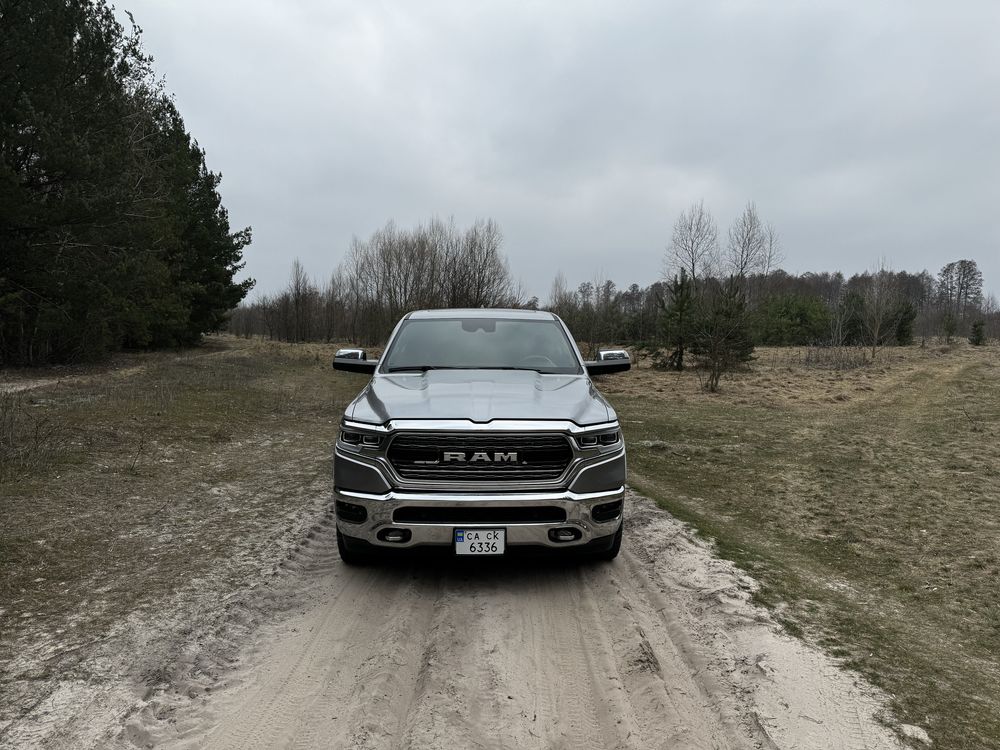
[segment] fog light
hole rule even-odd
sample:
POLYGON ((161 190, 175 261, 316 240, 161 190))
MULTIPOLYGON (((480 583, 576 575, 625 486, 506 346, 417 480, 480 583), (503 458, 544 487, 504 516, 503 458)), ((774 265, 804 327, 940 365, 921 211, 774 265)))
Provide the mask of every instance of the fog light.
POLYGON ((338 519, 352 523, 363 523, 367 517, 367 509, 363 506, 346 502, 341 500, 337 500, 335 506, 338 519))
POLYGON ((591 510, 591 515, 595 522, 603 523, 618 518, 622 511, 623 501, 619 500, 594 506, 591 510))
POLYGON ((570 527, 563 527, 565 528, 551 529, 548 533, 549 539, 554 542, 561 543, 579 540, 583 533, 578 529, 570 527))
POLYGON ((380 541, 394 543, 407 543, 411 538, 411 533, 410 529, 391 528, 392 527, 383 529, 378 532, 377 537, 380 541))

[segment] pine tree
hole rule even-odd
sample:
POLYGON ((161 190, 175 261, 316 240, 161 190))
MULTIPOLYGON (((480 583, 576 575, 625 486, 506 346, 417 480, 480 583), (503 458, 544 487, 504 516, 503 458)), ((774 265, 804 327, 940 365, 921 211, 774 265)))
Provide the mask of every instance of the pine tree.
POLYGON ((155 80, 136 28, 127 33, 104 0, 24 0, 0 4, 0 223, 0 363, 31 364, 98 357, 118 347, 189 344, 223 324, 226 312, 243 298, 252 282, 235 283, 250 230, 231 232, 218 192, 219 176, 210 172, 169 97, 155 80))
POLYGON ((984 321, 980 320, 974 322, 971 327, 971 331, 969 339, 970 344, 977 346, 981 346, 985 344, 985 326, 984 321))
POLYGON ((694 284, 686 269, 681 268, 679 275, 675 275, 668 285, 669 299, 663 306, 663 326, 667 342, 673 349, 665 364, 668 369, 679 371, 684 370, 684 361, 685 349, 690 340, 694 313, 694 284))

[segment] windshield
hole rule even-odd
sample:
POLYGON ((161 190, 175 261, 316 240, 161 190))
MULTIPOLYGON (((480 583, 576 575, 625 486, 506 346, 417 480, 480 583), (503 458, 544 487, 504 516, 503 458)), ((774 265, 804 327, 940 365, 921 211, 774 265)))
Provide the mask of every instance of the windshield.
POLYGON ((576 354, 561 325, 555 320, 488 319, 478 318, 455 318, 451 319, 412 319, 404 321, 383 357, 382 372, 422 371, 432 369, 520 369, 552 374, 580 374, 581 367, 576 354))

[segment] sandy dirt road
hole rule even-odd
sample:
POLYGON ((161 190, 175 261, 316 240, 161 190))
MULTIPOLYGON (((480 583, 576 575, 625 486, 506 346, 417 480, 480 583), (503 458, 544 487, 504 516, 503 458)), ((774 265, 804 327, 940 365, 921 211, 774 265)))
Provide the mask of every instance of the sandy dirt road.
POLYGON ((154 696, 131 718, 122 739, 140 746, 180 748, 822 748, 829 750, 900 747, 893 733, 877 720, 883 701, 873 689, 820 653, 781 633, 766 613, 748 602, 753 582, 716 557, 685 528, 646 499, 630 498, 627 541, 621 557, 612 564, 493 563, 478 565, 420 562, 357 569, 344 566, 337 556, 331 530, 317 536, 301 553, 295 574, 308 589, 296 611, 259 631, 234 668, 210 677, 194 668, 188 675, 198 690, 175 684, 173 693, 154 696))

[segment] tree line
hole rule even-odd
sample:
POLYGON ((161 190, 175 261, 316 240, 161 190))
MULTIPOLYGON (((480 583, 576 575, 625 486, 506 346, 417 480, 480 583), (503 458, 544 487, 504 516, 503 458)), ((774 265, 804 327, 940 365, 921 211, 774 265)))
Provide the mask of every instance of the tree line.
POLYGON ((321 286, 312 280, 296 259, 287 288, 276 294, 262 296, 234 310, 230 330, 244 336, 259 335, 286 341, 326 340, 351 341, 366 345, 383 343, 402 314, 415 309, 459 307, 518 307, 524 305, 524 293, 510 272, 508 261, 501 251, 502 233, 493 219, 478 220, 465 230, 450 222, 435 218, 412 229, 401 229, 391 222, 365 240, 354 238, 345 258, 321 286))
POLYGON ((571 289, 562 273, 553 281, 547 301, 526 298, 501 250, 502 236, 495 222, 484 218, 465 230, 436 218, 409 231, 390 223, 366 240, 355 239, 342 262, 322 285, 313 281, 297 259, 286 289, 241 305, 233 313, 231 330, 237 334, 293 341, 350 341, 365 345, 383 344, 396 321, 408 310, 439 307, 544 307, 562 316, 589 357, 604 343, 628 344, 651 351, 656 365, 681 370, 692 355, 709 370, 708 387, 717 387, 720 374, 748 359, 756 345, 860 346, 872 349, 940 337, 949 341, 961 335, 980 340, 1000 337, 1000 310, 994 297, 984 297, 982 275, 974 260, 949 261, 938 273, 895 271, 882 264, 850 278, 839 272, 790 274, 778 267, 782 258, 776 227, 764 221, 750 202, 723 233, 702 202, 680 213, 665 251, 663 279, 645 287, 634 283, 622 289, 609 279, 587 280, 571 289))
POLYGON ((989 338, 1000 338, 1000 306, 994 296, 984 296, 982 273, 974 260, 964 259, 947 263, 935 276, 926 270, 914 273, 889 269, 884 262, 865 272, 846 277, 842 272, 792 274, 774 267, 781 259, 776 230, 760 220, 752 203, 747 206, 721 242, 715 221, 700 202, 680 214, 665 255, 663 280, 644 288, 634 285, 619 291, 611 281, 583 282, 571 293, 560 276, 553 285, 549 303, 585 342, 612 340, 680 344, 694 335, 727 283, 737 282, 740 287, 740 327, 755 345, 879 346, 893 344, 905 345, 937 336, 946 340, 971 335, 972 327, 979 321, 989 338))
MULTIPOLYGON (((1000 339, 1000 306, 994 296, 980 296, 978 303, 949 293, 949 281, 958 263, 976 272, 975 278, 982 279, 975 261, 967 260, 948 263, 936 276, 927 271, 913 273, 880 267, 847 277, 841 272, 809 272, 794 276, 779 268, 762 277, 751 277, 749 281, 765 292, 746 316, 753 343, 761 345, 867 346, 871 344, 908 344, 934 338, 946 340, 968 337, 974 324, 982 321, 987 338, 1000 339)), ((565 278, 559 275, 552 286, 550 307, 559 312, 584 343, 611 341, 638 343, 663 343, 670 335, 669 320, 664 320, 664 313, 675 309, 674 299, 685 290, 676 289, 673 278, 644 287, 634 284, 622 289, 610 280, 586 281, 569 291, 565 278)), ((719 284, 715 277, 703 278, 702 284, 719 284)))
POLYGON ((643 289, 636 285, 619 291, 609 279, 582 283, 571 293, 561 275, 553 284, 549 306, 562 317, 591 354, 602 341, 631 342, 651 354, 654 366, 681 371, 691 355, 707 370, 706 388, 716 390, 721 374, 749 360, 757 345, 807 345, 827 347, 867 347, 873 358, 880 346, 908 345, 938 336, 948 342, 962 335, 975 345, 1000 337, 1000 308, 994 296, 984 297, 982 274, 974 260, 964 259, 946 263, 936 276, 925 270, 917 273, 891 270, 884 262, 867 271, 847 278, 841 272, 790 274, 775 266, 782 260, 777 230, 761 219, 754 204, 748 204, 723 235, 702 202, 680 213, 665 253, 663 280, 643 289))
POLYGON ((250 241, 250 228, 232 231, 218 191, 220 176, 207 169, 204 152, 190 134, 141 45, 141 30, 133 24, 127 32, 104 0, 0 0, 0 364, 40 364, 94 358, 121 347, 173 346, 197 342, 203 332, 218 330, 254 283, 233 278, 242 267, 242 250, 250 241))

